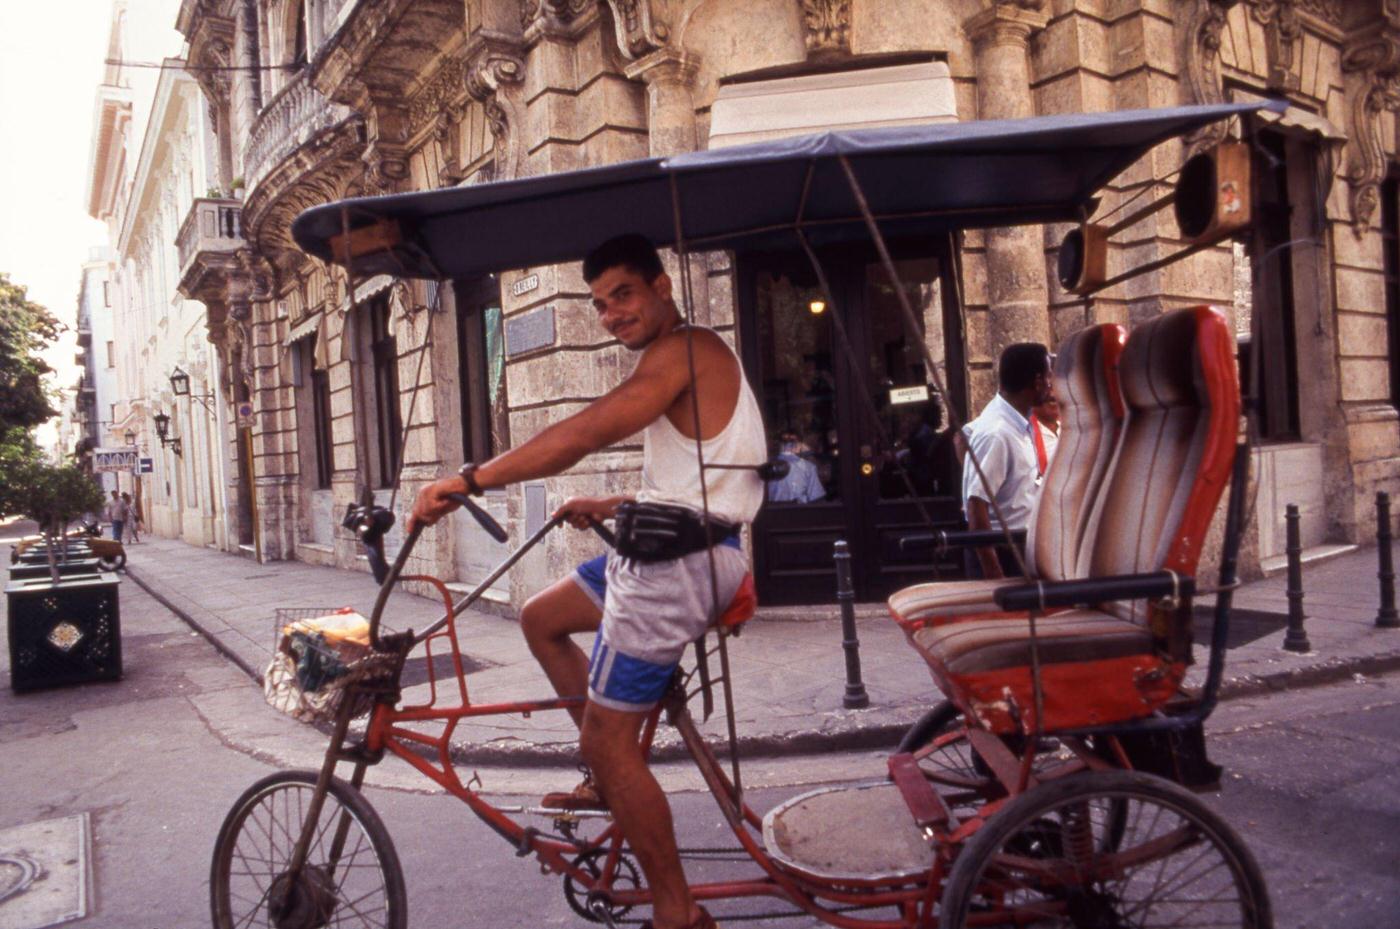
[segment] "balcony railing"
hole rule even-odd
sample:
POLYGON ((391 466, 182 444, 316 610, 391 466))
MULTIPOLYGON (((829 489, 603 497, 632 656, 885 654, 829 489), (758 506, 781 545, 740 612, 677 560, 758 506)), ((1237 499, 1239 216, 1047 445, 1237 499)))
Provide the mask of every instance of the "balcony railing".
POLYGON ((346 106, 329 103, 310 83, 304 71, 296 77, 271 100, 259 115, 252 128, 244 155, 244 174, 249 193, 279 164, 317 134, 350 118, 354 113, 346 106))
POLYGON ((177 235, 177 252, 182 276, 188 272, 192 264, 201 253, 232 253, 243 245, 240 214, 241 204, 236 200, 200 198, 195 199, 177 235))

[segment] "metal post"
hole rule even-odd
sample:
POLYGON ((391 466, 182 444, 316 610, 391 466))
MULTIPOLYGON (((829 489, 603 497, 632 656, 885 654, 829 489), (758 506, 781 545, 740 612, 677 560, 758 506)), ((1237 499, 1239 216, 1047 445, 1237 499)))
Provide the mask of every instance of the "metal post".
POLYGON ((1395 595, 1395 574, 1393 562, 1390 504, 1389 493, 1379 492, 1376 497, 1377 521, 1377 541, 1379 557, 1380 606, 1375 623, 1379 628, 1400 628, 1400 614, 1397 613, 1395 595))
POLYGON ((1286 508, 1286 537, 1288 620, 1287 630, 1283 646, 1284 650, 1304 653, 1312 650, 1304 628, 1303 596, 1301 566, 1300 514, 1296 504, 1288 504, 1286 508))
POLYGON ((846 683, 843 705, 849 709, 866 708, 869 704, 869 699, 861 678, 859 647, 855 624, 854 609, 854 593, 851 576, 850 557, 847 544, 843 539, 834 543, 834 557, 837 579, 837 598, 840 604, 843 640, 846 668, 846 683))

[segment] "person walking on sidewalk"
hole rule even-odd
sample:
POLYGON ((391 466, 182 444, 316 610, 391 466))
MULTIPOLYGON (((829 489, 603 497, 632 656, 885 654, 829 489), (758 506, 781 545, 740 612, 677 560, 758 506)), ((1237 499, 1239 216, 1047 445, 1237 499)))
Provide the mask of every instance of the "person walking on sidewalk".
POLYGON ((638 859, 654 895, 654 929, 713 929, 715 922, 690 893, 679 857, 669 805, 642 753, 638 738, 645 717, 667 691, 683 652, 728 604, 748 570, 737 537, 741 524, 752 521, 763 500, 764 484, 753 470, 710 470, 704 476, 711 522, 706 526, 695 440, 699 434, 706 462, 758 465, 766 458, 766 441, 759 407, 735 354, 713 330, 685 325, 655 247, 641 235, 626 235, 603 243, 583 261, 599 323, 628 349, 641 353, 634 371, 621 385, 570 417, 502 455, 426 486, 417 498, 408 526, 431 525, 456 507, 447 494, 472 493, 560 473, 591 453, 643 432, 642 488, 635 502, 623 497, 570 499, 557 511, 578 527, 618 515, 618 552, 588 562, 534 597, 523 608, 520 621, 529 646, 560 696, 587 695, 579 714, 581 754, 597 780, 569 794, 551 795, 545 802, 562 809, 606 803, 638 859), (647 507, 654 513, 680 513, 677 545, 645 560, 631 543, 628 515, 647 507), (597 630, 591 661, 569 636, 597 630), (712 597, 710 558, 717 576, 718 602, 712 597), (695 381, 691 383, 688 342, 693 346, 695 381))
POLYGON ((105 515, 111 526, 112 538, 121 543, 127 508, 118 491, 114 489, 111 493, 111 499, 107 506, 105 515))
POLYGON ((139 529, 141 522, 140 514, 128 492, 122 492, 121 497, 126 510, 125 531, 128 541, 135 543, 140 543, 139 529))

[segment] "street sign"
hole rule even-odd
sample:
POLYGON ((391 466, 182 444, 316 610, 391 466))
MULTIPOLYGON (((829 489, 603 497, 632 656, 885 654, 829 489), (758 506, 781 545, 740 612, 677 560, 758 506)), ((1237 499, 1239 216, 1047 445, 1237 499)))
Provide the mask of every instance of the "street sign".
POLYGON ((93 472, 100 473, 131 472, 136 468, 139 455, 138 449, 132 445, 123 447, 103 448, 95 449, 93 453, 93 472))
POLYGON ((149 457, 140 457, 138 466, 133 473, 142 474, 146 474, 153 473, 153 458, 149 457))
POLYGON ((249 401, 243 401, 236 404, 236 428, 254 428, 254 411, 253 404, 249 401))

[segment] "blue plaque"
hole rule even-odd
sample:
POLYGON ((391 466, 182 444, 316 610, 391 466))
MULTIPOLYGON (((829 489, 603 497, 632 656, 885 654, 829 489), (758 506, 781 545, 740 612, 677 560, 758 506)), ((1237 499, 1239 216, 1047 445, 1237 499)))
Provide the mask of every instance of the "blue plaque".
POLYGON ((508 318, 505 323, 506 351, 507 357, 513 357, 532 351, 551 346, 555 343, 555 318, 554 307, 550 305, 508 318))

